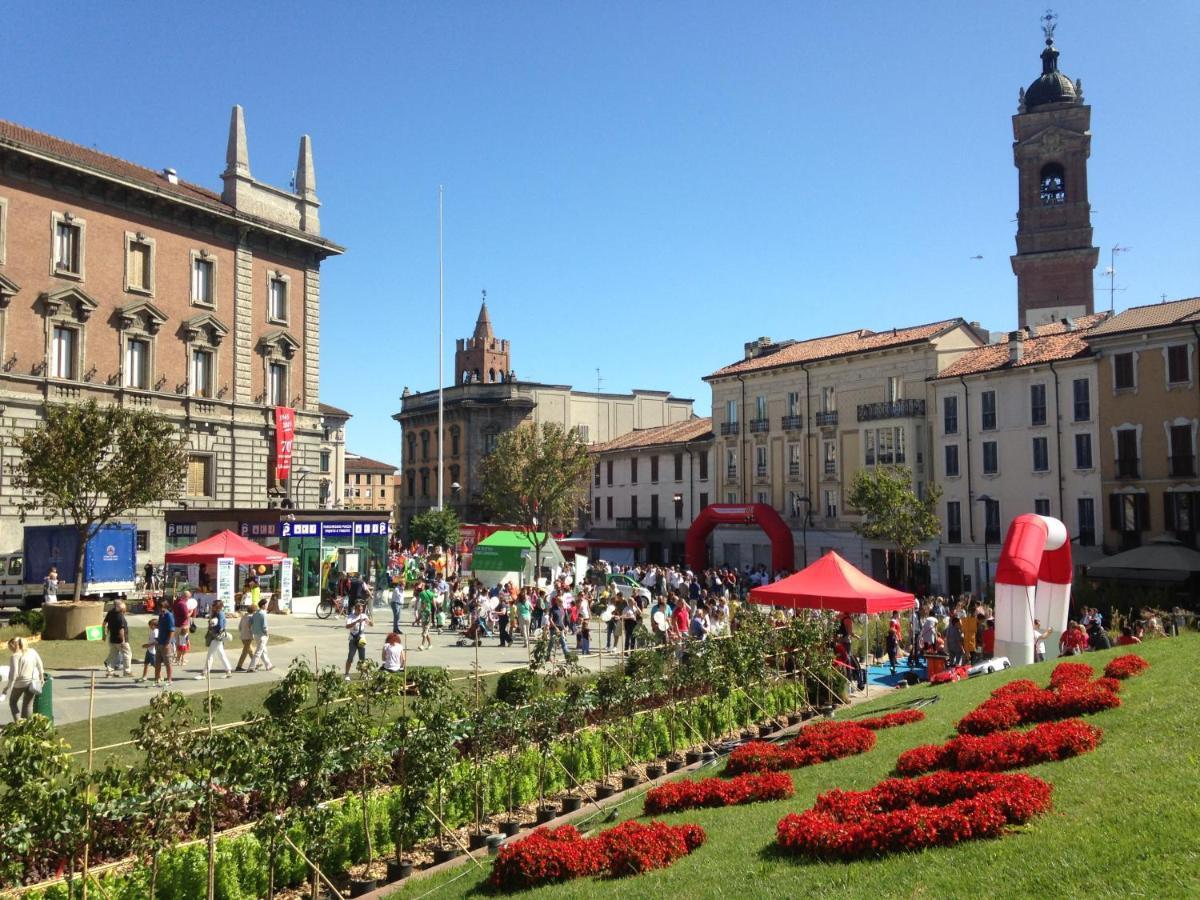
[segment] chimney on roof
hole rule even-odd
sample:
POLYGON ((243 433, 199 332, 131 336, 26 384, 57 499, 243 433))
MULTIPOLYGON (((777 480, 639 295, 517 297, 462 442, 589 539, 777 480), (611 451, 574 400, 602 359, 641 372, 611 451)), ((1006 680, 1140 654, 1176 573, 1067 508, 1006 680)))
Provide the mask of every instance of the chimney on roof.
POLYGON ((1020 363, 1023 357, 1025 336, 1024 330, 1018 330, 1010 332, 1008 344, 1009 350, 1009 359, 1010 363, 1015 364, 1020 363))
POLYGON ((174 168, 168 167, 163 169, 163 177, 171 184, 178 184, 178 178, 176 170, 174 168))
POLYGON ((1078 326, 1075 320, 1066 317, 1061 320, 1066 332, 1072 332, 1077 330, 1078 326))
POLYGON ((765 336, 761 336, 754 341, 744 343, 745 357, 747 360, 755 358, 763 354, 764 352, 773 347, 773 342, 770 337, 765 336))

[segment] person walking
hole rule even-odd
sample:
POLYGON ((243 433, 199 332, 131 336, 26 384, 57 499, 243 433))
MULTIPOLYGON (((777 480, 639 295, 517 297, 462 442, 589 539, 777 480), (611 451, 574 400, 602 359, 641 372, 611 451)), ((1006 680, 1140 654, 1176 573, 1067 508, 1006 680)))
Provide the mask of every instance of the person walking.
POLYGON ((203 672, 195 676, 195 680, 202 680, 207 677, 211 670, 214 658, 219 658, 225 669, 225 677, 230 678, 232 674, 230 663, 224 648, 224 644, 229 638, 227 627, 227 621, 223 601, 219 599, 213 603, 208 621, 208 626, 205 636, 207 650, 203 672))
POLYGON ((181 669, 185 666, 187 655, 190 649, 190 637, 192 626, 192 613, 191 592, 184 591, 175 602, 173 608, 176 629, 175 640, 175 665, 181 669))
POLYGON ((624 632, 624 652, 635 650, 635 628, 641 615, 636 596, 625 598, 621 614, 622 623, 624 632))
POLYGON ((253 660, 253 651, 252 614, 248 612, 243 612, 238 623, 239 638, 242 642, 242 650, 238 660, 236 668, 236 672, 245 672, 245 664, 253 660))
POLYGON ((525 648, 528 649, 531 628, 532 616, 532 608, 527 590, 522 590, 516 602, 516 612, 519 630, 523 638, 525 648))
POLYGON ((344 676, 345 681, 350 681, 350 668, 356 654, 360 664, 366 661, 366 645, 365 628, 373 623, 369 615, 364 609, 365 605, 362 601, 356 601, 352 612, 347 618, 345 627, 349 633, 349 643, 344 676))
POLYGON ((963 634, 961 626, 961 611, 957 610, 951 616, 944 636, 946 649, 948 668, 955 668, 963 664, 963 634))
POLYGON ((510 629, 510 608, 508 598, 504 592, 497 595, 498 603, 495 611, 497 618, 500 647, 512 646, 513 641, 510 629))
POLYGON ((157 643, 156 638, 158 621, 158 617, 152 617, 147 623, 149 632, 147 641, 142 646, 144 650, 143 671, 140 677, 135 679, 135 683, 141 684, 146 682, 150 668, 154 666, 157 656, 157 643))
POLYGON ((108 652, 105 662, 106 677, 124 675, 131 676, 132 658, 129 641, 129 627, 126 615, 126 604, 122 601, 118 600, 105 616, 103 625, 108 638, 108 652))
POLYGON ((1052 633, 1053 629, 1043 629, 1039 620, 1035 619, 1033 624, 1034 638, 1034 662, 1041 662, 1045 660, 1046 648, 1045 639, 1052 633))
POLYGON ((391 588, 389 599, 389 604, 392 612, 393 622, 392 632, 399 634, 401 630, 401 617, 403 608, 404 594, 404 589, 402 580, 397 580, 396 584, 391 588))
POLYGON ((167 676, 165 687, 170 688, 173 683, 173 644, 176 634, 176 622, 173 611, 165 605, 158 617, 158 623, 155 638, 155 687, 164 687, 161 677, 161 670, 165 664, 167 676))
POLYGON ((43 580, 43 600, 44 604, 54 604, 58 602, 58 596, 59 580, 56 566, 51 565, 47 575, 43 580))
POLYGON ((44 686, 45 671, 40 655, 21 637, 11 638, 7 645, 11 655, 8 680, 0 696, 0 701, 7 695, 13 721, 30 718, 32 705, 44 686))
POLYGON ((269 631, 268 616, 266 611, 267 600, 259 600, 257 610, 251 618, 251 631, 253 642, 253 654, 250 665, 250 672, 255 672, 261 663, 267 672, 274 668, 268 656, 269 631))

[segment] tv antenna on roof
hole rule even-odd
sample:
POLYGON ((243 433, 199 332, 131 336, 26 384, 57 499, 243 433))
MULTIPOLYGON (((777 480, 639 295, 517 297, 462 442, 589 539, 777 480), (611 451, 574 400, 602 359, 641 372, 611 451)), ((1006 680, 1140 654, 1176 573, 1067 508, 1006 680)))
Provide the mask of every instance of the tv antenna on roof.
POLYGON ((1115 264, 1115 257, 1116 253, 1129 252, 1132 248, 1115 244, 1110 249, 1110 265, 1104 270, 1103 275, 1108 277, 1109 281, 1110 303, 1110 312, 1114 312, 1115 293, 1119 291, 1125 291, 1126 287, 1118 288, 1115 287, 1115 277, 1116 273, 1115 264))

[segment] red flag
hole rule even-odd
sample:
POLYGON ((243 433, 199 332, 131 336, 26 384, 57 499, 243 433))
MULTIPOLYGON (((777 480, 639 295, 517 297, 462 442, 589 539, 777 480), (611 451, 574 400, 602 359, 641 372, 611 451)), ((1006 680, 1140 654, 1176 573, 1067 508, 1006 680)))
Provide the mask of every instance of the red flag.
POLYGON ((288 407, 275 407, 275 478, 277 482, 281 481, 289 477, 294 443, 295 425, 295 410, 288 407))

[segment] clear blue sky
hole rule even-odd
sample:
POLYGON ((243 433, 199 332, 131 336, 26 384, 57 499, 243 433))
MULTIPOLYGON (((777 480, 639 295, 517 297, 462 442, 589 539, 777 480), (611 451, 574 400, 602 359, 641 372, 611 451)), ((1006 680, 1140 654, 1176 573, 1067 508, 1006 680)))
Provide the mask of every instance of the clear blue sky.
MULTIPOLYGON (((812 336, 859 326, 879 329, 961 315, 997 330, 1016 326, 1015 280, 1009 265, 1017 199, 1010 124, 1019 89, 1039 74, 1041 3, 544 3, 78 3, 49 14, 43 3, 7 3, 0 116, 219 188, 230 105, 245 106, 252 170, 259 179, 286 186, 302 132, 313 135, 324 233, 350 250, 323 270, 322 399, 352 411, 349 446, 360 453, 399 463, 398 394, 436 387, 436 186, 446 185, 447 376, 452 368, 453 337, 469 334, 485 287, 497 333, 512 340, 518 377, 594 388, 599 365, 606 390, 665 389, 710 405, 703 375, 739 357, 746 339, 812 336)), ((1133 248, 1119 263, 1117 307, 1200 294, 1195 211, 1200 205, 1198 118, 1200 3, 1059 3, 1060 68, 1082 82, 1094 116, 1090 177, 1097 245, 1133 248)))

